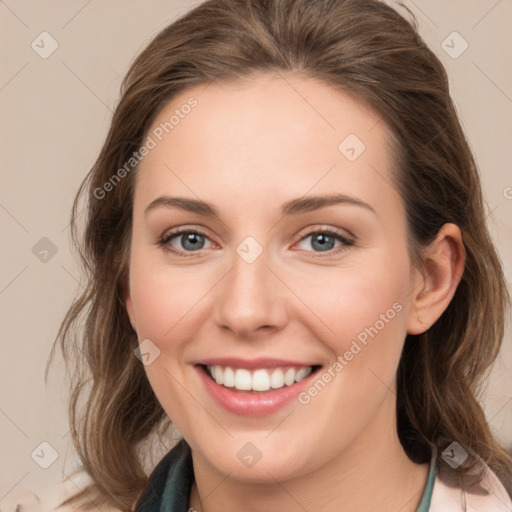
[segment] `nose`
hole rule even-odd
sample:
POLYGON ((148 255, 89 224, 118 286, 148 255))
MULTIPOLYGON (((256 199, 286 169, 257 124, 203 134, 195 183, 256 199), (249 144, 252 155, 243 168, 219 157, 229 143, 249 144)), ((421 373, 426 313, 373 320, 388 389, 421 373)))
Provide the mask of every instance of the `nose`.
POLYGON ((288 312, 287 302, 291 293, 286 286, 284 276, 280 276, 272 267, 267 254, 264 250, 254 261, 250 262, 235 252, 233 258, 233 266, 217 287, 217 294, 215 304, 215 319, 218 326, 222 329, 231 331, 238 339, 251 339, 260 335, 280 330, 286 324, 288 312))

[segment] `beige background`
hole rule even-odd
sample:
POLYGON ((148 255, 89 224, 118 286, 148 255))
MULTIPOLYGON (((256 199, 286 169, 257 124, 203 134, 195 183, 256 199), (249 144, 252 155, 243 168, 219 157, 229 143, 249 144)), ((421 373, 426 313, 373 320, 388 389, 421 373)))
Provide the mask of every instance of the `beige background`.
MULTIPOLYGON (((117 1, 78 1, 0 0, 1 66, 0 70, 1 154, 0 222, 2 229, 2 264, 0 270, 0 305, 2 332, 0 410, 0 511, 11 511, 28 489, 42 495, 73 467, 74 457, 69 442, 66 409, 66 388, 58 365, 47 388, 43 378, 46 359, 61 320, 80 283, 80 274, 70 249, 68 219, 74 194, 101 147, 118 94, 120 81, 133 57, 163 26, 196 3, 183 0, 117 1), (57 252, 41 262, 32 249, 45 236, 52 242, 57 252), (57 50, 45 59, 31 47, 32 41, 40 53, 51 49, 50 36, 38 36, 46 30, 58 44, 57 50), (41 442, 48 442, 58 457, 48 469, 42 469, 35 461, 49 463, 52 451, 41 442)), ((490 215, 488 219, 510 282, 512 267, 512 182, 511 162, 512 92, 512 68, 510 64, 512 5, 511 0, 404 0, 417 16, 422 35, 446 65, 458 110, 481 169, 490 215), (465 52, 453 59, 465 42, 452 32, 457 31, 469 45, 465 52)), ((497 435, 512 445, 512 334, 509 323, 505 344, 488 383, 484 404, 487 416, 497 435)))

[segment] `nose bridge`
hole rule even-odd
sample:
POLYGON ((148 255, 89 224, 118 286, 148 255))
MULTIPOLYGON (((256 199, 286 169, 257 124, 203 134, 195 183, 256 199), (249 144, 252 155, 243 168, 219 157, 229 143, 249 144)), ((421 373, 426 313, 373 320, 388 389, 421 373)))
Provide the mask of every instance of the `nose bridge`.
POLYGON ((274 328, 280 326, 285 320, 285 308, 283 290, 279 289, 282 285, 269 267, 271 266, 269 254, 253 237, 247 237, 236 247, 232 260, 232 268, 226 276, 216 301, 217 319, 219 325, 228 327, 235 333, 239 335, 249 335, 261 327, 274 328))

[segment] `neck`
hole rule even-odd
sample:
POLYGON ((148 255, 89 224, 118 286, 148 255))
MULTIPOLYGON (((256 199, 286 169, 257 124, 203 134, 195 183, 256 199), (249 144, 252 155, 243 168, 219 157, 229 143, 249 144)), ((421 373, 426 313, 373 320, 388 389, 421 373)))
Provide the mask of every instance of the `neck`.
POLYGON ((375 421, 345 449, 315 471, 293 477, 283 482, 271 480, 262 484, 237 480, 235 475, 225 476, 203 460, 193 456, 195 480, 190 497, 190 507, 198 512, 233 512, 243 510, 249 512, 272 511, 303 512, 309 510, 328 512, 362 512, 378 510, 382 512, 416 512, 426 484, 429 464, 416 465, 408 458, 399 441, 393 415, 389 421, 375 421), (389 428, 381 428, 387 424, 389 428))

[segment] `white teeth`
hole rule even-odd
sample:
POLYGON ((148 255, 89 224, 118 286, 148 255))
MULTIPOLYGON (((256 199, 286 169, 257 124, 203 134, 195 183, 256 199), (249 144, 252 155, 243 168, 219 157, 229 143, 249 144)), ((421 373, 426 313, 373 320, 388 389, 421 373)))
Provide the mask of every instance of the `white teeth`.
POLYGON ((295 380, 298 382, 299 382, 305 378, 307 376, 308 376, 311 371, 311 367, 307 368, 303 368, 305 367, 301 368, 296 372, 295 380))
MULTIPOLYGON (((223 385, 227 387, 234 387, 235 385, 235 374, 232 368, 228 367, 224 369, 223 376, 223 385)), ((221 371, 222 371, 222 367, 218 367, 221 371)))
POLYGON ((242 390, 251 390, 251 375, 249 370, 243 369, 237 369, 235 373, 235 388, 242 390))
POLYGON ((217 366, 215 367, 214 368, 213 377, 217 384, 223 384, 223 373, 221 367, 217 366))
POLYGON ((288 386, 292 385, 295 381, 295 376, 296 372, 293 368, 289 368, 284 375, 284 383, 288 386))
POLYGON ((275 370, 274 370, 270 378, 270 384, 271 388, 279 388, 283 387, 285 383, 283 371, 279 368, 275 370))
POLYGON ((256 370, 252 376, 252 389, 258 391, 265 391, 270 389, 270 377, 267 371, 263 369, 258 369, 260 370, 256 370))
POLYGON ((292 367, 269 369, 262 368, 251 371, 247 369, 238 369, 234 370, 233 368, 215 365, 213 366, 207 366, 207 370, 217 384, 240 390, 248 391, 252 390, 257 391, 266 391, 270 389, 278 389, 286 386, 290 386, 306 378, 312 371, 312 367, 292 367))

